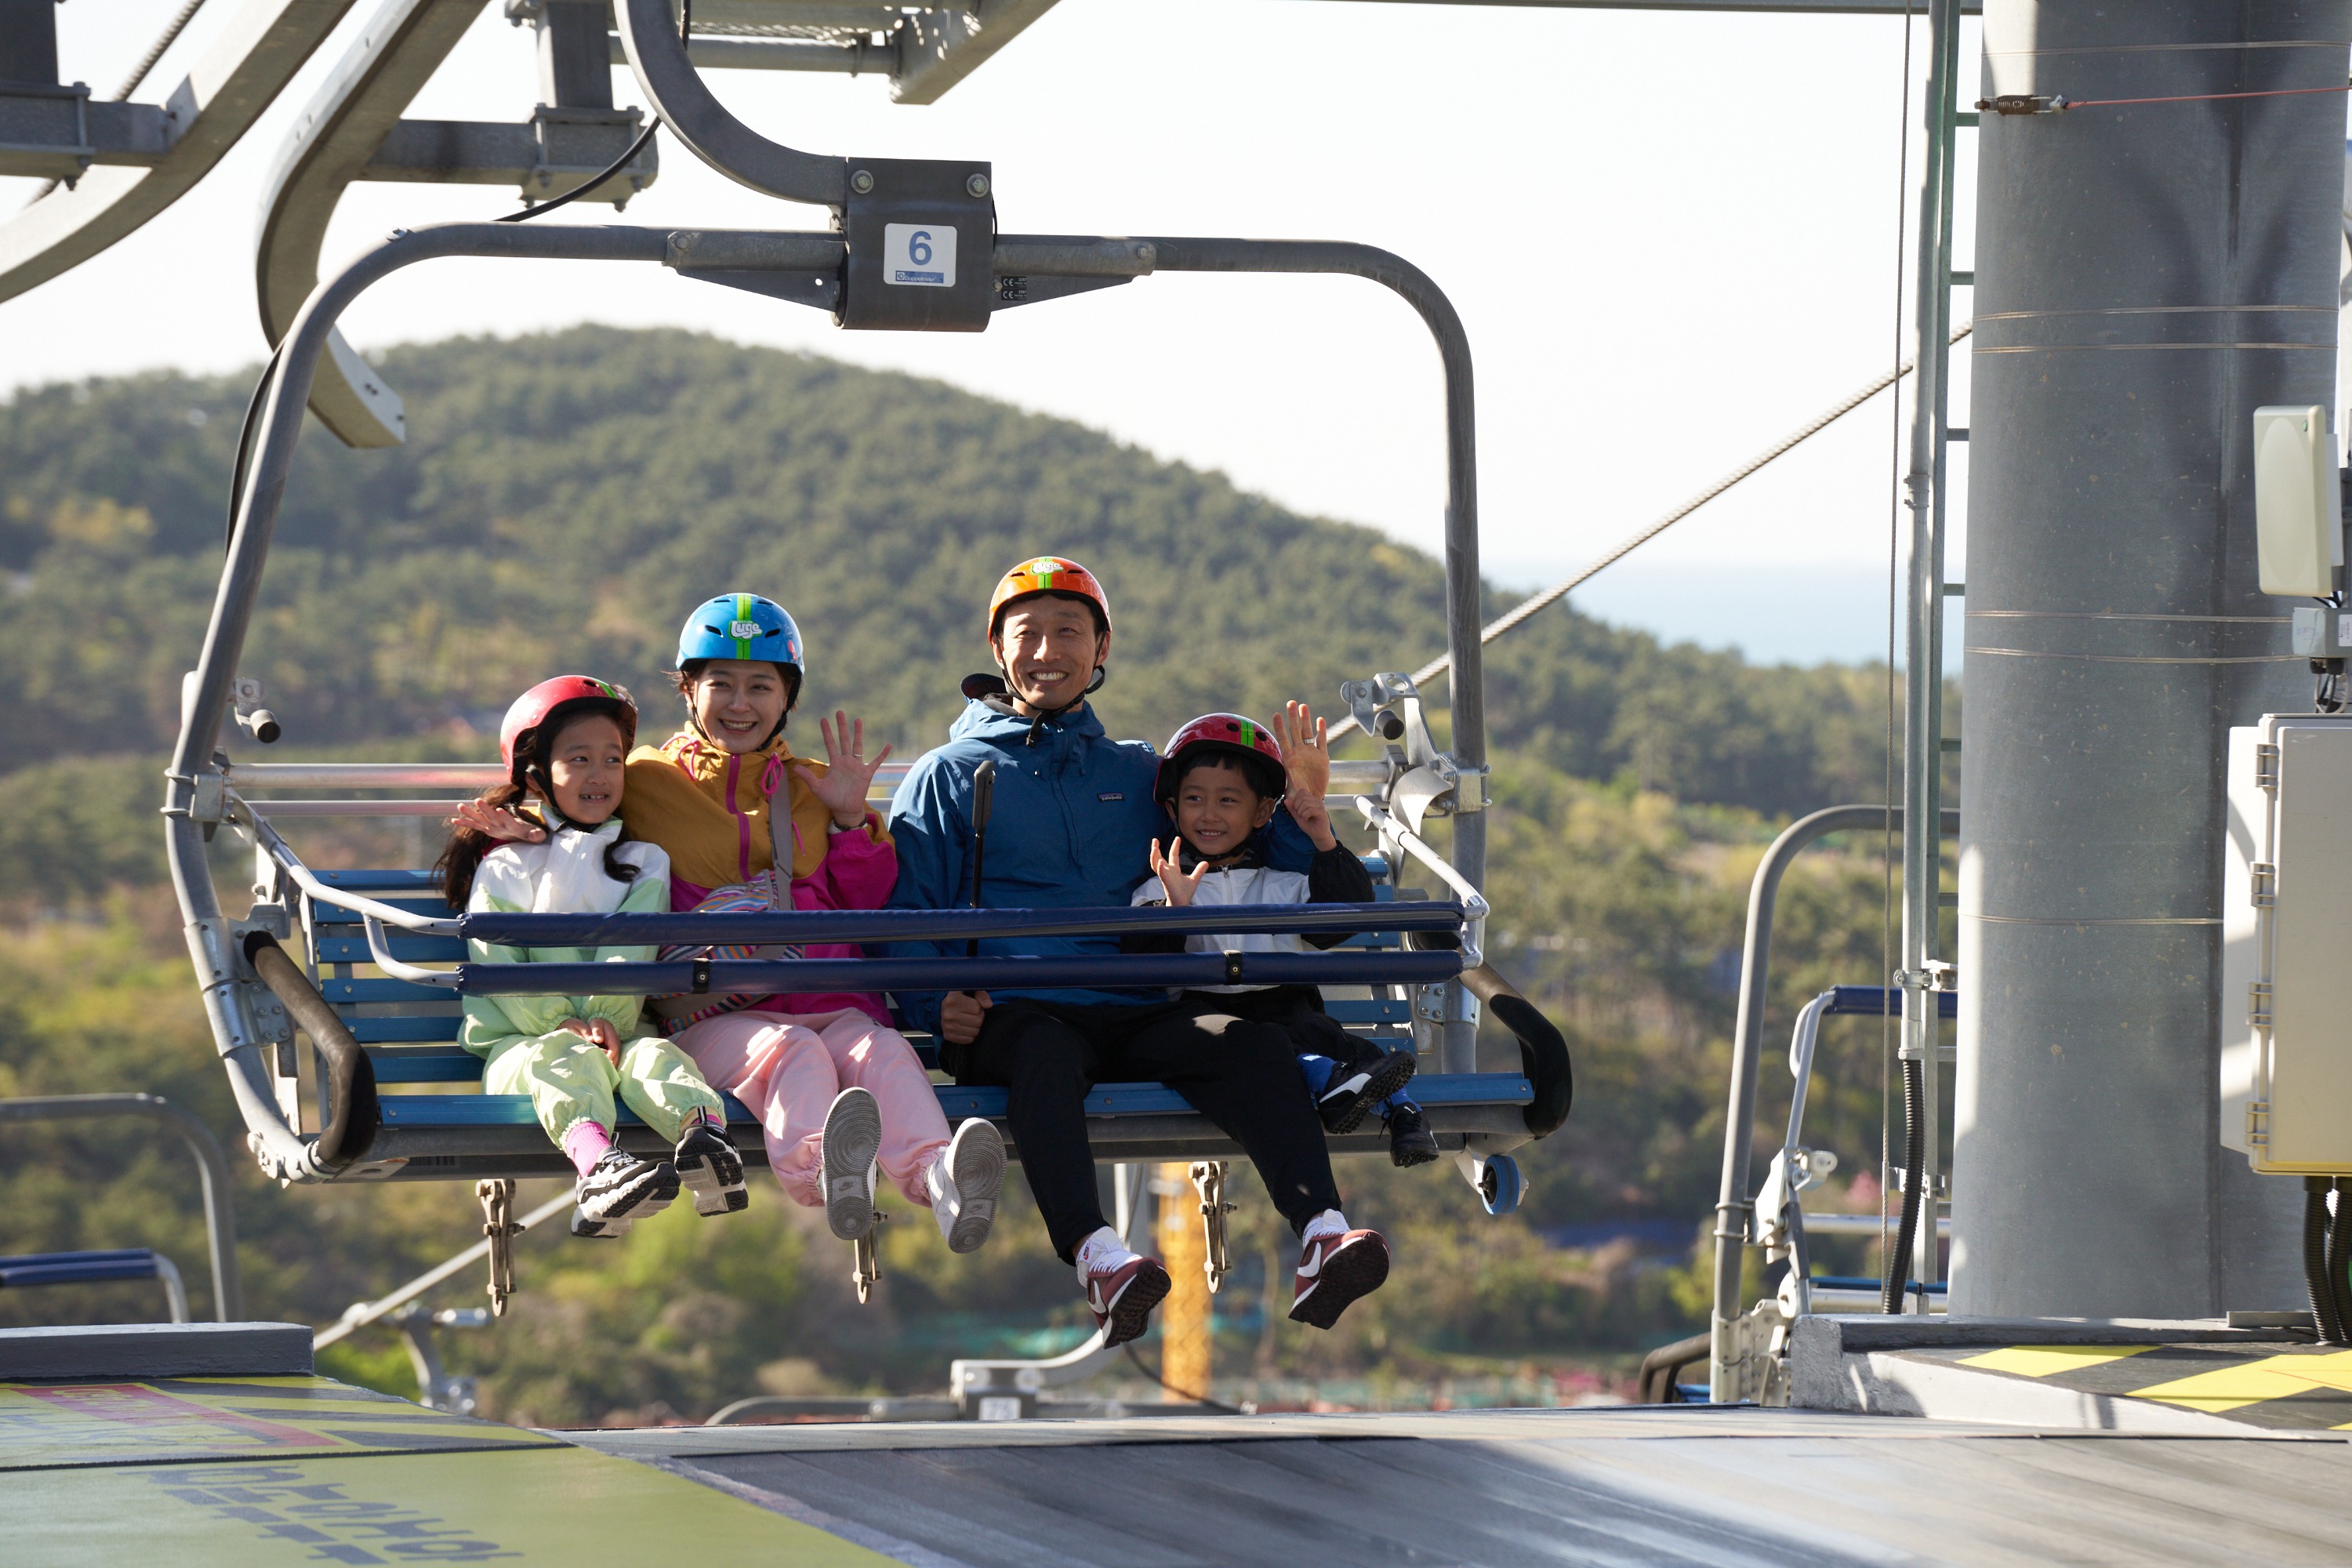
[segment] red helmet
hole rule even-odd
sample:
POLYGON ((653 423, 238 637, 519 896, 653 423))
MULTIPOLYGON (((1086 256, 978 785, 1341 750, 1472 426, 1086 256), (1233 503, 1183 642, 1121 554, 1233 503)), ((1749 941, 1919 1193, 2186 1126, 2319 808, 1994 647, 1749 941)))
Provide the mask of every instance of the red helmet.
POLYGON ((592 678, 575 675, 554 678, 532 687, 511 704, 500 725, 501 759, 510 777, 516 776, 518 745, 528 733, 541 728, 562 710, 576 704, 591 704, 611 715, 624 731, 625 747, 634 744, 637 716, 635 701, 624 687, 592 678))
POLYGON ((1181 767, 1188 755, 1209 748, 1263 758, 1271 767, 1277 782, 1276 797, 1287 791, 1287 773, 1279 746, 1270 731, 1246 717, 1227 713, 1213 713, 1188 721, 1171 737, 1155 776, 1154 798, 1164 802, 1174 797, 1181 767))
POLYGON ((1106 595, 1095 574, 1072 560, 1057 556, 1038 556, 1024 561, 1006 572, 993 591, 988 606, 988 634, 992 643, 999 630, 1003 611, 1013 600, 1042 593, 1067 595, 1089 600, 1099 616, 1104 632, 1109 630, 1111 619, 1106 595))

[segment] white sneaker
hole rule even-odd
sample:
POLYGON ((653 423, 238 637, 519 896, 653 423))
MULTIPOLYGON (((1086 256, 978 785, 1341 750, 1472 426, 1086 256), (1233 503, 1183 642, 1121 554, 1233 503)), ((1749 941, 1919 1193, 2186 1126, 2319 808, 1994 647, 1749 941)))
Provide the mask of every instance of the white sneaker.
POLYGON ((950 1142, 925 1171, 925 1184, 940 1233, 953 1253, 974 1252, 988 1239, 1007 1163, 1002 1136, 989 1121, 973 1117, 963 1121, 950 1142))
POLYGON ((841 1090, 830 1108, 822 1131, 821 1180, 828 1225, 833 1234, 845 1240, 856 1240, 870 1233, 875 1224, 876 1163, 881 1140, 881 1121, 877 1100, 868 1090, 854 1087, 841 1090))

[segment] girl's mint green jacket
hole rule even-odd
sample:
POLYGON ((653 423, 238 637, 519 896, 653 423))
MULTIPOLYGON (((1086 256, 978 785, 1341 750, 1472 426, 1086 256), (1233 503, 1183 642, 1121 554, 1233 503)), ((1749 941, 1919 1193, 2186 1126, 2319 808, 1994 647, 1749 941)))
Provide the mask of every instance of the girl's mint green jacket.
MULTIPOLYGON (((593 829, 553 825, 547 842, 502 844, 486 856, 478 870, 467 907, 470 911, 572 913, 668 912, 670 900, 669 863, 660 847, 642 842, 618 843, 614 858, 637 872, 633 881, 617 881, 604 869, 605 850, 622 832, 617 816, 593 829)), ((642 995, 548 995, 466 996, 460 1043, 485 1057, 509 1041, 554 1034, 570 1019, 606 1018, 625 1041, 644 1036, 642 995)), ((469 940, 469 956, 476 962, 565 962, 646 961, 656 956, 653 946, 517 948, 469 940)))

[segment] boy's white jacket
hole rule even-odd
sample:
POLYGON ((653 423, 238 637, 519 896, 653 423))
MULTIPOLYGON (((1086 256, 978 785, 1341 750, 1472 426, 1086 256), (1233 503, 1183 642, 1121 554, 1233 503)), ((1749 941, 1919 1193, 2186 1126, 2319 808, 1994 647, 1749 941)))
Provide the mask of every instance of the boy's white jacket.
MULTIPOLYGON (((1283 870, 1260 865, 1210 872, 1203 876, 1192 896, 1192 907, 1304 904, 1310 901, 1309 877, 1304 872, 1283 870)), ((1192 934, 1186 939, 1186 952, 1307 952, 1315 950, 1298 933, 1192 934)), ((1130 904, 1139 907, 1167 904, 1167 893, 1157 877, 1150 877, 1135 889, 1130 904)), ((1205 992, 1237 993, 1271 988, 1264 985, 1223 984, 1184 988, 1205 992)))
MULTIPOLYGON (((668 858, 658 846, 638 842, 618 843, 614 858, 638 872, 630 882, 616 881, 604 868, 605 848, 618 838, 622 827, 617 816, 593 829, 559 826, 543 844, 504 843, 487 855, 478 869, 467 906, 469 911, 552 913, 668 912, 670 888, 668 858)), ((554 1034, 567 1019, 605 1018, 625 1041, 644 1035, 642 995, 469 995, 465 998, 460 1044, 485 1056, 508 1040, 554 1034)), ((656 955, 653 946, 574 947, 511 947, 468 939, 469 956, 475 963, 648 961, 656 955)))

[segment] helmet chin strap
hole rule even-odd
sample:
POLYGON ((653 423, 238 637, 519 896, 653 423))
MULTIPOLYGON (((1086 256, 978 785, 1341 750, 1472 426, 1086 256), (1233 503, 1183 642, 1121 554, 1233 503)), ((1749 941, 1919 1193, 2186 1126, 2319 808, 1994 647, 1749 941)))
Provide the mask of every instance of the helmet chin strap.
MULTIPOLYGON (((1033 716, 1024 743, 1032 748, 1037 745, 1042 726, 1049 720, 1055 720, 1086 701, 1087 698, 1102 688, 1107 679, 1107 668, 1097 664, 1089 681, 1077 697, 1058 708, 1038 709, 1033 716)), ((1011 677, 1009 668, 999 657, 998 667, 1005 678, 1007 688, 1011 690, 1011 677)))

